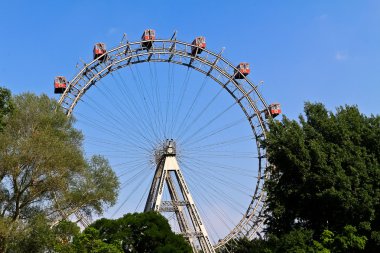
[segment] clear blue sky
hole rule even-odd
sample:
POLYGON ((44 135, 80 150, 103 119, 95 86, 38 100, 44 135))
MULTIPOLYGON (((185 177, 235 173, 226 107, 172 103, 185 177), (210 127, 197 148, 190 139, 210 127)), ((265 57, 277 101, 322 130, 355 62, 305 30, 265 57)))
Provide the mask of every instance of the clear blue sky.
POLYGON ((116 45, 125 31, 131 41, 139 38, 143 30, 148 27, 155 28, 160 38, 167 38, 177 29, 179 39, 189 41, 195 36, 201 34, 207 37, 208 47, 216 51, 226 46, 225 56, 233 62, 249 61, 254 67, 250 78, 256 82, 264 79, 265 83, 261 90, 268 102, 277 101, 282 103, 284 113, 293 118, 302 111, 304 101, 319 101, 324 103, 331 109, 344 104, 357 104, 362 112, 379 114, 380 110, 379 100, 380 90, 380 1, 374 0, 361 1, 357 0, 283 1, 145 1, 15 1, 2 1, 0 12, 0 46, 2 53, 0 64, 0 85, 8 87, 16 94, 26 91, 38 93, 46 93, 52 96, 52 79, 57 75, 73 76, 76 71, 75 66, 81 57, 85 62, 90 60, 93 43, 103 41, 110 45, 116 45))
MULTIPOLYGON (((304 101, 322 102, 331 110, 343 104, 357 104, 364 114, 380 114, 380 1, 376 0, 322 0, 316 1, 294 0, 261 1, 257 0, 211 1, 44 1, 2 1, 0 11, 0 49, 2 53, 0 63, 0 85, 7 87, 16 95, 27 91, 59 98, 53 92, 53 78, 58 75, 65 75, 69 80, 79 71, 75 67, 81 58, 86 62, 92 61, 92 49, 95 42, 103 41, 110 48, 118 44, 124 32, 130 41, 138 41, 144 29, 155 28, 158 38, 170 38, 175 29, 179 40, 191 42, 195 36, 204 35, 207 40, 207 48, 217 52, 225 46, 224 56, 233 63, 250 62, 252 67, 249 78, 256 83, 264 81, 259 89, 268 102, 280 102, 284 113, 291 118, 295 118, 302 112, 304 101)), ((199 145, 228 141, 229 145, 221 145, 216 148, 202 150, 183 142, 184 160, 188 157, 190 161, 183 169, 196 203, 200 203, 202 216, 206 221, 213 242, 217 242, 240 218, 250 200, 252 180, 257 174, 257 168, 252 168, 257 160, 255 145, 251 137, 251 130, 245 121, 237 121, 230 130, 201 141, 199 145), (232 221, 225 226, 225 212, 229 214, 232 221), (219 215, 213 208, 214 203, 221 208, 219 215)), ((116 112, 118 101, 126 102, 119 92, 107 97, 101 96, 109 88, 102 84, 99 89, 93 89, 84 97, 88 100, 77 109, 78 126, 86 135, 85 149, 87 154, 98 153, 106 155, 110 160, 123 185, 137 184, 120 193, 123 198, 132 192, 135 203, 144 203, 143 191, 149 187, 154 169, 143 170, 127 147, 140 145, 141 137, 134 142, 129 134, 141 132, 141 122, 137 119, 131 120, 116 112), (98 128, 86 126, 86 121, 97 123, 98 128), (94 113, 96 106, 104 109, 103 114, 94 113), (108 115, 111 110, 116 116, 108 115), (140 194, 134 194, 138 187, 140 194)), ((243 118, 240 110, 231 111, 209 128, 215 132, 220 127, 243 118)), ((177 127, 186 137, 202 136, 203 119, 189 125, 192 129, 177 127)), ((175 73, 178 80, 170 85, 182 83, 188 70, 183 69, 175 73)), ((229 105, 221 96, 214 106, 215 111, 229 105)), ((147 164, 152 157, 149 149, 146 154, 140 154, 139 161, 147 164)), ((191 96, 198 91, 195 85, 191 85, 189 98, 183 104, 191 105, 191 96)), ((134 82, 130 73, 125 78, 128 84, 134 82)), ((193 84, 201 79, 194 75, 189 83, 193 84)), ((119 88, 114 81, 108 79, 110 87, 119 88)), ((161 81, 167 82, 166 72, 162 71, 161 81)), ((136 98, 145 110, 149 105, 136 98)), ((200 101, 197 108, 204 108, 205 100, 200 101)), ((213 110, 205 114, 209 118, 213 118, 213 110)), ((144 110, 140 108, 136 115, 143 116, 144 110)), ((149 63, 143 70, 152 70, 149 63)), ((218 92, 213 86, 208 91, 218 92)), ((134 85, 140 89, 142 82, 134 85)), ((156 108, 154 103, 148 110, 156 108)), ((186 115, 186 108, 180 115, 186 115)))

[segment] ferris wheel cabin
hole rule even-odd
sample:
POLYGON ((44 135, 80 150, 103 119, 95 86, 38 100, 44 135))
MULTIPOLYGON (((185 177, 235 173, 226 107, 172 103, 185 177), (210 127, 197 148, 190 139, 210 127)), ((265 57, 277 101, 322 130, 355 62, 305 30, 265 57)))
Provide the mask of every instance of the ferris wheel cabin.
POLYGON ((93 52, 93 58, 94 60, 99 58, 100 63, 101 62, 104 62, 107 58, 106 52, 106 47, 105 43, 97 43, 94 45, 93 52))
POLYGON ((155 40, 156 36, 155 35, 155 30, 151 29, 146 29, 143 33, 141 39, 143 41, 142 43, 142 47, 145 48, 149 49, 151 48, 153 43, 152 41, 155 40))
POLYGON ((279 113, 280 115, 282 111, 281 110, 281 105, 278 103, 273 103, 271 104, 270 104, 268 108, 269 108, 270 113, 273 118, 279 115, 279 113))
POLYGON ((66 90, 67 86, 67 81, 65 77, 63 76, 57 76, 56 78, 55 76, 54 85, 54 93, 57 94, 61 94, 66 90))
POLYGON ((206 42, 205 37, 201 36, 197 37, 196 37, 192 43, 193 46, 191 48, 191 53, 194 57, 196 54, 200 54, 206 47, 206 42))
POLYGON ((236 67, 237 71, 235 75, 235 79, 242 79, 250 73, 250 68, 249 63, 243 62, 241 63, 236 67))

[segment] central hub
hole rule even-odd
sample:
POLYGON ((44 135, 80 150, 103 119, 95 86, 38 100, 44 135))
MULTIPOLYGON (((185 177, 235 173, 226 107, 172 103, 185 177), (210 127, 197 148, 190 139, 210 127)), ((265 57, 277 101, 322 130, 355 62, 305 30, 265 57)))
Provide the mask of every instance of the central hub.
POLYGON ((163 157, 168 156, 175 156, 176 154, 176 144, 174 140, 172 139, 167 139, 163 144, 156 149, 155 154, 155 160, 156 164, 159 164, 163 157))

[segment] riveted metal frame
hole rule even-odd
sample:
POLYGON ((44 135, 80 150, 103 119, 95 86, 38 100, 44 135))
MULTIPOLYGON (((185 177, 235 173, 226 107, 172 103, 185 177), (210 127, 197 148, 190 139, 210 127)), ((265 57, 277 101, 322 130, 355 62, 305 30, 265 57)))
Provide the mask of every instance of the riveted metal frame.
POLYGON ((60 98, 59 103, 69 117, 72 113, 76 105, 89 88, 96 83, 109 74, 120 69, 136 64, 148 62, 163 62, 172 63, 195 69, 197 71, 207 76, 213 80, 226 90, 233 98, 243 111, 250 125, 257 148, 258 156, 258 173, 256 185, 251 201, 245 213, 240 221, 235 227, 225 238, 220 240, 214 247, 216 249, 220 248, 230 240, 235 238, 244 236, 250 238, 255 237, 257 233, 261 231, 263 222, 262 213, 264 208, 266 195, 263 189, 264 181, 269 177, 268 162, 266 156, 266 151, 261 143, 266 138, 267 128, 267 121, 265 114, 270 115, 267 103, 259 92, 257 86, 245 76, 241 79, 235 79, 234 77, 238 70, 232 63, 222 57, 221 53, 217 54, 207 49, 203 49, 202 54, 192 55, 191 50, 192 44, 186 42, 178 41, 174 36, 170 39, 160 39, 152 40, 152 47, 149 49, 141 47, 145 41, 128 42, 123 43, 107 52, 107 60, 101 63, 97 58, 85 65, 83 67, 68 84, 65 91, 60 98))

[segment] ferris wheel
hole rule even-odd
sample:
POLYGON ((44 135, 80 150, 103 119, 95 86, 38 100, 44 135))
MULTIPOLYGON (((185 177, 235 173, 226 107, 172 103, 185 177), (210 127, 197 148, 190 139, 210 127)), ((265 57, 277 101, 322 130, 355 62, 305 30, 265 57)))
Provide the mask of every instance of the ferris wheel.
MULTIPOLYGON (((247 78, 250 73, 250 63, 233 64, 222 56, 223 49, 218 54, 207 49, 205 37, 199 36, 190 43, 177 40, 175 32, 170 39, 158 39, 153 29, 146 29, 140 40, 132 42, 123 38, 118 46, 107 50, 105 43, 96 43, 93 50, 93 60, 85 64, 69 82, 62 75, 55 78, 54 85, 55 93, 61 94, 59 103, 69 117, 74 115, 77 120, 77 127, 83 130, 85 137, 85 149, 88 155, 101 154, 107 157, 119 178, 121 186, 117 204, 106 212, 106 217, 115 218, 129 212, 156 211, 164 215, 175 232, 180 233, 189 241, 194 251, 213 252, 223 248, 231 240, 242 237, 253 238, 262 231, 263 221, 262 215, 266 196, 263 186, 266 178, 270 177, 265 148, 262 144, 266 137, 268 120, 282 113, 278 103, 268 105, 254 83, 247 78)), ((82 219, 85 226, 89 222, 82 219)))

